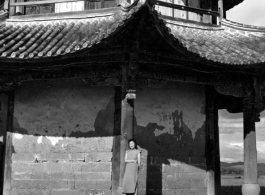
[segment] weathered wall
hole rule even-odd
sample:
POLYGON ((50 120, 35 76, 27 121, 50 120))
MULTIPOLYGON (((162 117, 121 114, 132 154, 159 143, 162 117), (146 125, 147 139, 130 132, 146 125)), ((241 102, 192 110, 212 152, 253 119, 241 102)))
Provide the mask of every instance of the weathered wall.
POLYGON ((14 152, 12 158, 12 195, 64 195, 111 194, 111 164, 113 144, 114 108, 114 89, 109 87, 89 87, 80 80, 57 80, 55 81, 27 82, 22 85, 15 93, 14 130, 13 141, 14 152))
POLYGON ((160 89, 146 89, 137 91, 137 97, 135 101, 135 137, 139 145, 142 149, 142 160, 144 165, 140 171, 139 182, 139 195, 145 194, 188 195, 207 195, 206 185, 205 142, 205 101, 204 86, 180 83, 170 84, 160 89))

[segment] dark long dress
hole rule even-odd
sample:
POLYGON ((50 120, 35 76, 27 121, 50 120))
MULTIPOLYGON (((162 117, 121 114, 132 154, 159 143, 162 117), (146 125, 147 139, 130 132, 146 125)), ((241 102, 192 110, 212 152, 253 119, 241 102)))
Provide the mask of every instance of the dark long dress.
MULTIPOLYGON (((138 165, 137 163, 127 162, 126 164, 124 176, 122 187, 122 192, 125 194, 134 193, 132 194, 136 193, 137 180, 138 176, 138 165)), ((128 150, 126 151, 127 155, 127 160, 138 160, 138 155, 140 152, 139 150, 135 149, 133 150, 128 150)))

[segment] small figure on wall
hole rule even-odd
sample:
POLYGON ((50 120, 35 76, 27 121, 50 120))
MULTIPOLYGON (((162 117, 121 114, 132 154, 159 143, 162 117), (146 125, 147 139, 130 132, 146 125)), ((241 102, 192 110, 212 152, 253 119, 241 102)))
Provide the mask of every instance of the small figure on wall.
POLYGON ((126 164, 124 176, 122 187, 122 190, 123 194, 131 194, 129 195, 137 194, 137 187, 138 171, 140 167, 140 158, 141 160, 140 154, 140 150, 137 149, 137 144, 135 140, 134 139, 130 139, 128 142, 129 147, 130 149, 126 151, 125 156, 125 162, 126 164))

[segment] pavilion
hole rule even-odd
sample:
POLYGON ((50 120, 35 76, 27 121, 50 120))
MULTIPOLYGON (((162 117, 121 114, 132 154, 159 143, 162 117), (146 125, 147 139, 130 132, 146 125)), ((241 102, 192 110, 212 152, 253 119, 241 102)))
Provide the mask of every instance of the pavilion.
POLYGON ((152 0, 138 0, 133 2, 89 1, 82 4, 69 4, 74 10, 68 12, 54 11, 61 9, 59 3, 67 3, 71 0, 57 0, 18 2, 5 0, 0 13, 0 110, 1 126, 0 139, 1 143, 2 176, 1 181, 4 195, 25 194, 43 194, 47 195, 64 194, 121 194, 121 186, 125 164, 124 157, 128 139, 134 137, 142 151, 142 167, 139 173, 138 194, 169 194, 220 195, 220 164, 218 118, 218 109, 225 109, 233 113, 243 112, 244 122, 244 178, 242 189, 243 195, 258 195, 260 191, 258 180, 255 123, 259 121, 259 113, 264 110, 265 68, 265 28, 240 24, 225 19, 225 11, 242 2, 242 0, 225 1, 219 0, 197 1, 197 7, 160 1, 152 0))

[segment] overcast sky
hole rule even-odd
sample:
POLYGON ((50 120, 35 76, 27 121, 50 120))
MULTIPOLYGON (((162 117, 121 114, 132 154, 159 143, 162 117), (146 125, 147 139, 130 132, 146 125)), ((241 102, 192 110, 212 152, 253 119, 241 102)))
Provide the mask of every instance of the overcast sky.
MULTIPOLYGON (((230 162, 243 161, 243 114, 231 114, 224 110, 220 110, 219 113, 219 118, 220 140, 220 149, 221 161, 230 162)), ((241 23, 258 26, 265 26, 265 0, 245 0, 244 2, 236 6, 232 9, 227 12, 227 19, 230 20, 241 23)), ((259 162, 265 163, 265 112, 261 112, 261 122, 257 123, 256 124, 257 141, 258 161, 259 162)))
POLYGON ((236 6, 232 9, 227 12, 227 19, 230 20, 246 24, 254 25, 259 26, 265 26, 265 0, 244 0, 244 2, 236 6))

